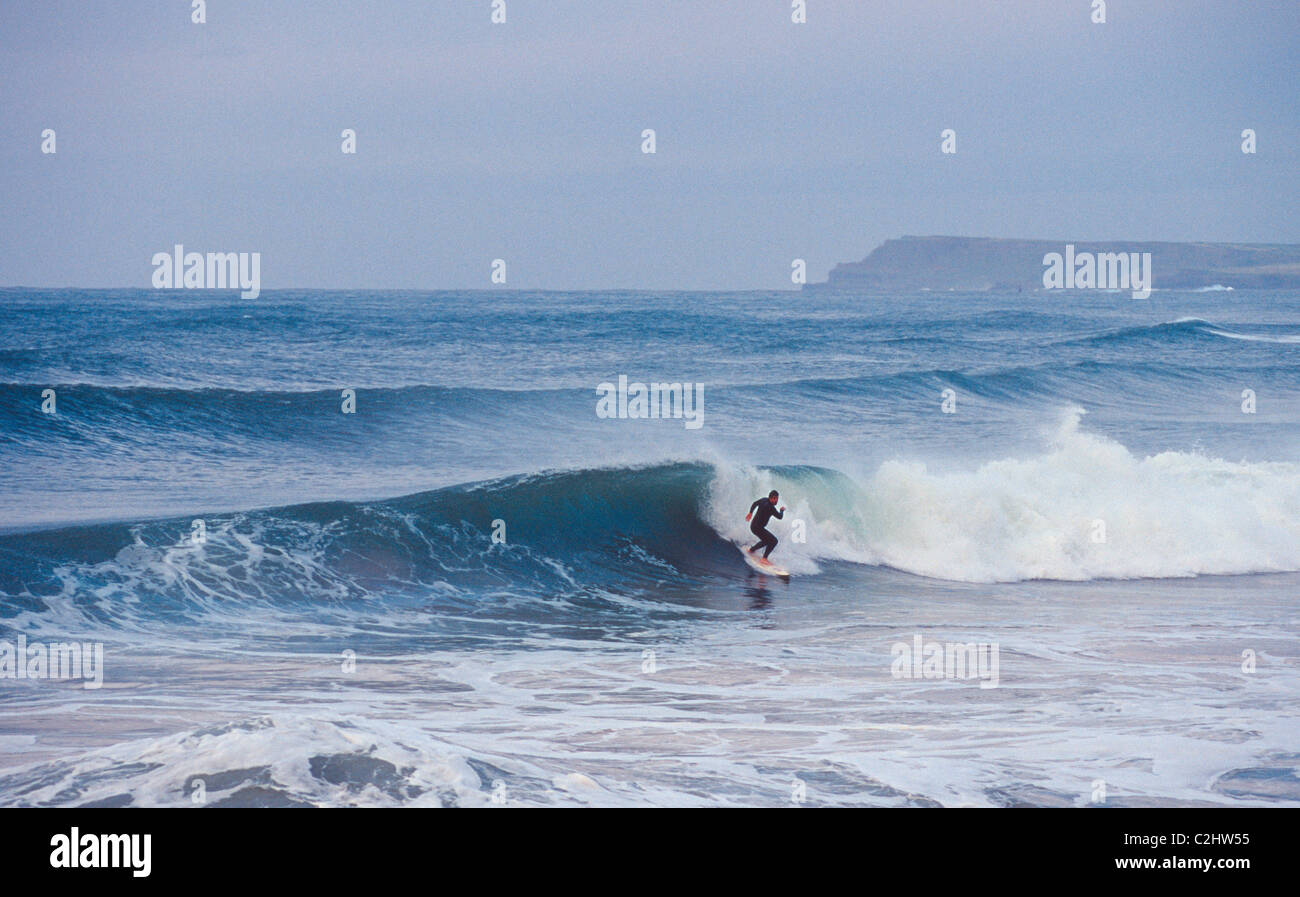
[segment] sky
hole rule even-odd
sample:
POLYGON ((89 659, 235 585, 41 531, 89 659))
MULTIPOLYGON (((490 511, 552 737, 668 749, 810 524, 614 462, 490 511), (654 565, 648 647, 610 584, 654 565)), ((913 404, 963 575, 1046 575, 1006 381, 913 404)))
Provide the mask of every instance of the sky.
POLYGON ((5 0, 0 10, 0 286, 149 287, 154 253, 171 251, 260 252, 262 288, 489 289, 493 260, 506 260, 507 287, 529 289, 790 289, 791 260, 805 259, 812 282, 893 236, 929 234, 1082 240, 1300 242, 1300 2, 1113 0, 1102 24, 1093 24, 1093 0, 807 0, 807 24, 791 22, 791 0, 505 0, 506 23, 491 22, 493 0, 336 2, 209 0, 204 25, 191 22, 191 0, 5 0), (343 129, 356 130, 356 154, 341 152, 343 129), (956 131, 956 154, 941 153, 943 130, 956 131), (642 130, 655 129, 656 153, 642 153, 642 130), (1257 153, 1240 151, 1246 128, 1257 132, 1257 153), (57 153, 40 152, 46 128, 55 130, 57 153))

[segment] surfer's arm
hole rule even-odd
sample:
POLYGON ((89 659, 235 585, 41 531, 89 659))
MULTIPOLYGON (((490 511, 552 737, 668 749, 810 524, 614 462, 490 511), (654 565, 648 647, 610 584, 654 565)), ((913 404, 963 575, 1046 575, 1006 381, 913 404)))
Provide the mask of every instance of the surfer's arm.
POLYGON ((750 520, 755 510, 764 500, 760 498, 751 504, 751 506, 746 516, 746 521, 750 520))
POLYGON ((774 516, 778 519, 783 519, 783 515, 785 508, 784 506, 779 509, 773 512, 773 516, 774 516))

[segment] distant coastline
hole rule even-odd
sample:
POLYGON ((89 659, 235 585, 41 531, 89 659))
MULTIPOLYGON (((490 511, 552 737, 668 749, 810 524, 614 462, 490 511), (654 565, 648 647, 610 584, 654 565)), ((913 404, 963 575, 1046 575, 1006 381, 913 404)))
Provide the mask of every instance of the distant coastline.
POLYGON ((987 291, 992 290, 1034 291, 1043 289, 1044 256, 1062 252, 1069 243, 1080 253, 1150 253, 1155 289, 1192 289, 1216 287, 1272 289, 1300 288, 1300 244, 1038 240, 937 236, 904 236, 883 242, 861 261, 835 265, 825 282, 806 284, 804 289, 929 290, 987 291))

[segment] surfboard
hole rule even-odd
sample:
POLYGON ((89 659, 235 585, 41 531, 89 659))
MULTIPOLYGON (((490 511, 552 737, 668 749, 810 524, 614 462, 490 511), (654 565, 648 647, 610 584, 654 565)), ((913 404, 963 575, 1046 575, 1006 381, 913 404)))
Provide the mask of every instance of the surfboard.
POLYGON ((755 556, 742 547, 741 552, 746 562, 750 567, 759 572, 788 579, 791 575, 787 570, 770 562, 764 562, 761 556, 755 556))

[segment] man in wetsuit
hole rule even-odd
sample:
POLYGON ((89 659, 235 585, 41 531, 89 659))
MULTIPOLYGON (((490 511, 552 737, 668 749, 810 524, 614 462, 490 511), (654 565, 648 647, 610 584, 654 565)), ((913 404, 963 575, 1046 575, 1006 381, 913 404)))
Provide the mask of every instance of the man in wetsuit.
POLYGON ((753 503, 746 517, 746 522, 752 519, 751 532, 759 537, 759 542, 747 550, 752 554, 761 546, 766 546, 763 556, 764 562, 778 543, 777 538, 765 528, 767 523, 774 515, 777 519, 782 519, 785 508, 776 509, 776 504, 780 494, 774 489, 766 499, 760 498, 753 503))

